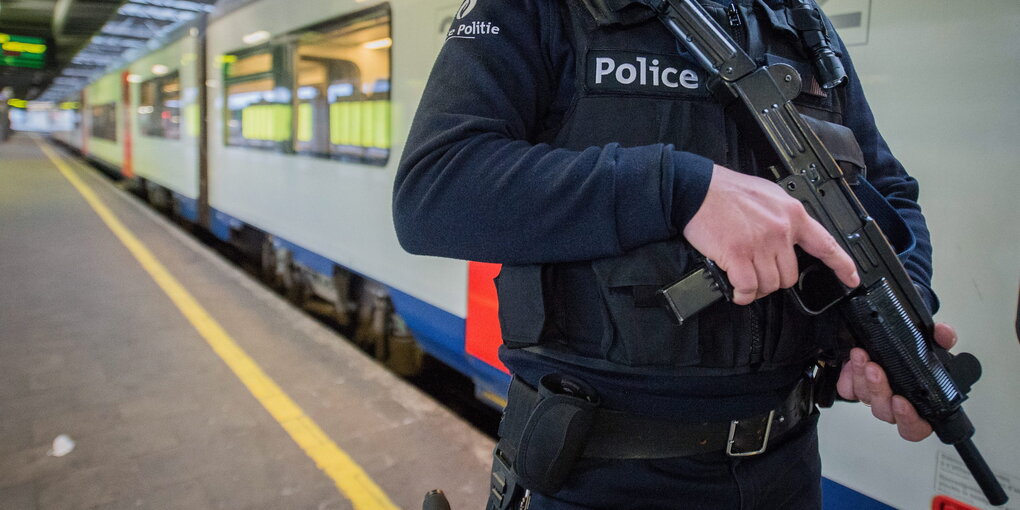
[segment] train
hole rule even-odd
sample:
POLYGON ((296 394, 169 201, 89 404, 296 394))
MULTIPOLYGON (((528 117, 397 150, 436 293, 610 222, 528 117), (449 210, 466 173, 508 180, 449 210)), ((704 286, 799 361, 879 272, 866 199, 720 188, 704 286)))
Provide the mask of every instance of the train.
MULTIPOLYGON (((67 98, 67 128, 51 135, 101 167, 134 184, 153 205, 237 248, 257 262, 259 277, 298 304, 311 300, 327 304, 336 322, 350 332, 351 339, 399 374, 412 375, 422 372, 426 353, 471 378, 478 399, 500 408, 511 376, 496 357, 500 340, 494 279, 499 265, 409 255, 400 248, 392 223, 391 194, 397 164, 432 63, 442 46, 462 0, 338 0, 330 2, 295 2, 283 0, 226 0, 210 14, 173 33, 161 47, 95 79, 78 96, 67 98)), ((939 318, 957 326, 964 347, 985 362, 985 374, 966 407, 978 429, 977 442, 1013 497, 1012 509, 1020 509, 1020 447, 1015 440, 1018 411, 1020 348, 1013 328, 1016 318, 1020 221, 1013 196, 1020 188, 1020 174, 1012 166, 1020 157, 1020 104, 1010 92, 1018 77, 1020 7, 1010 0, 964 3, 947 0, 820 0, 852 54, 883 133, 904 165, 922 184, 922 201, 935 243, 935 287, 944 304, 939 318)), ((820 420, 827 508, 980 508, 986 504, 950 449, 933 439, 910 445, 858 406, 838 404, 820 420)))

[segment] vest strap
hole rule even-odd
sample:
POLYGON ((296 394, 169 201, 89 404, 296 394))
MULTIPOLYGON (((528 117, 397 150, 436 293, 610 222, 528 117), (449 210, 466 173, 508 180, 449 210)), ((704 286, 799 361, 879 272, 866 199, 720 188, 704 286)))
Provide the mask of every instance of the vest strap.
POLYGON ((633 25, 655 17, 655 12, 649 9, 647 0, 583 0, 583 4, 595 20, 598 26, 602 27, 616 24, 625 25, 633 25))

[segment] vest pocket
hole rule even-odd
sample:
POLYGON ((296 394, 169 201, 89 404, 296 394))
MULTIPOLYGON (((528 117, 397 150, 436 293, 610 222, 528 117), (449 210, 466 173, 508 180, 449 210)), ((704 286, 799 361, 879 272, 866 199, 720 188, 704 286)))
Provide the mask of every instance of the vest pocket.
POLYGON ((499 301, 498 314, 504 344, 510 347, 524 347, 538 344, 546 323, 546 314, 543 284, 543 266, 538 264, 513 266, 503 265, 499 274, 494 280, 499 301))
POLYGON ((681 239, 677 239, 646 245, 621 256, 594 261, 592 265, 606 309, 610 325, 602 340, 602 350, 607 360, 627 366, 695 366, 701 361, 698 339, 698 316, 680 326, 658 295, 658 290, 681 279, 686 272, 692 250, 681 239))

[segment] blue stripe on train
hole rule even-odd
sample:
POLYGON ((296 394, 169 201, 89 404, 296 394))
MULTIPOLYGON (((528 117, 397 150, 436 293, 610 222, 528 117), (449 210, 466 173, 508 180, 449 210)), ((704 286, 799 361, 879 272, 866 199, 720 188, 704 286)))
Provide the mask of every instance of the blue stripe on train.
MULTIPOLYGON (((388 286, 391 298, 397 311, 401 315, 416 338, 427 352, 462 373, 476 379, 480 377, 485 386, 497 388, 509 384, 509 376, 483 363, 490 370, 483 370, 478 367, 474 367, 465 351, 465 319, 457 316, 409 295, 396 288, 388 286), (501 374, 506 384, 496 376, 491 371, 501 374)), ((327 277, 332 277, 334 266, 343 266, 334 261, 280 237, 274 237, 274 242, 291 252, 294 262, 327 277)), ((243 222, 219 210, 213 210, 211 230, 219 239, 230 242, 231 238, 231 231, 243 227, 243 222)), ((504 395, 507 388, 503 387, 498 395, 504 395)))
POLYGON ((823 478, 822 486, 823 496, 823 510, 895 510, 895 508, 882 503, 856 491, 826 478, 823 478))
POLYGON ((388 287, 394 306, 416 338, 429 353, 460 372, 469 375, 473 375, 465 351, 465 319, 459 317, 398 290, 392 287, 388 287))
POLYGON ((295 262, 317 273, 331 278, 333 276, 334 266, 339 265, 333 261, 286 240, 275 236, 274 240, 278 246, 285 248, 290 252, 295 262))
POLYGON ((210 232, 222 241, 227 242, 231 242, 231 232, 232 228, 236 228, 241 222, 220 211, 213 209, 210 221, 210 232))
MULTIPOLYGON (((471 377, 476 386, 476 393, 483 401, 492 404, 492 400, 481 397, 486 392, 505 399, 510 380, 507 374, 465 352, 465 319, 457 316, 387 285, 394 306, 425 351, 458 371, 471 377)), ((823 510, 896 510, 891 507, 849 488, 828 479, 823 479, 823 510)), ((292 252, 295 262, 331 278, 335 262, 300 246, 277 237, 276 241, 292 252)), ((219 211, 213 211, 212 232, 221 239, 229 241, 231 228, 239 228, 243 222, 219 211)))
POLYGON ((193 223, 198 223, 198 205, 197 200, 187 197, 179 193, 171 191, 177 208, 176 213, 182 217, 193 223))

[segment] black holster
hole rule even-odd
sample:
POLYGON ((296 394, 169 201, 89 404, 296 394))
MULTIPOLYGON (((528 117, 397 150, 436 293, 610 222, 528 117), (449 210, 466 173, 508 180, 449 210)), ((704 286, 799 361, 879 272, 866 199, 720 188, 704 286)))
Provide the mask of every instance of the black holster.
POLYGON ((537 390, 515 378, 511 384, 508 401, 499 428, 500 439, 494 453, 493 482, 493 496, 490 500, 490 508, 506 508, 521 488, 545 494, 555 493, 563 484, 584 448, 599 400, 593 389, 580 380, 556 374, 551 374, 542 378, 537 390), (493 507, 492 500, 498 500, 500 505, 493 507))

